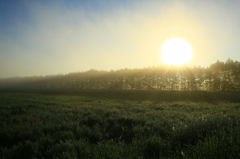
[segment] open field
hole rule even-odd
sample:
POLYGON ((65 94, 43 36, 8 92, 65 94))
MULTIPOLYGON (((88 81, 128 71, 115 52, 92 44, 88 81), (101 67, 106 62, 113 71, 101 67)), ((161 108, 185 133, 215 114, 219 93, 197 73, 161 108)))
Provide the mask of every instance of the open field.
POLYGON ((176 92, 142 91, 57 91, 46 92, 42 91, 22 92, 0 92, 0 154, 1 158, 89 158, 199 158, 240 158, 240 92, 176 92))

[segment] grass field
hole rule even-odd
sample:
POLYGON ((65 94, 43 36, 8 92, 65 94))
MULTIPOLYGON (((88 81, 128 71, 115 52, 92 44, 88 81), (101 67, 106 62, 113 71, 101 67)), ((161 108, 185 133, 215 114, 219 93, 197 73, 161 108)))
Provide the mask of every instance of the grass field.
POLYGON ((0 92, 0 158, 81 158, 85 159, 92 158, 104 158, 108 159, 119 158, 217 158, 240 158, 240 92, 169 92, 147 91, 78 91, 26 92, 0 92))

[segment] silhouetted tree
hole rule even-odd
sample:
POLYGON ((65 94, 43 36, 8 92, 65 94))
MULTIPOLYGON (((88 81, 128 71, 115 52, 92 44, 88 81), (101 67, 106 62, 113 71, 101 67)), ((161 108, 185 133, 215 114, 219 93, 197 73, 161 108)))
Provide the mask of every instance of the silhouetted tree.
POLYGON ((11 89, 69 89, 114 89, 123 90, 121 89, 142 90, 182 90, 184 91, 189 90, 208 90, 212 91, 227 90, 240 90, 240 62, 228 59, 226 62, 222 62, 218 61, 206 68, 200 67, 193 67, 183 66, 179 67, 175 66, 156 66, 140 69, 126 69, 107 71, 90 70, 85 72, 80 72, 70 73, 65 75, 61 74, 57 75, 40 76, 26 77, 21 78, 19 77, 14 78, 0 79, 0 88, 11 89))

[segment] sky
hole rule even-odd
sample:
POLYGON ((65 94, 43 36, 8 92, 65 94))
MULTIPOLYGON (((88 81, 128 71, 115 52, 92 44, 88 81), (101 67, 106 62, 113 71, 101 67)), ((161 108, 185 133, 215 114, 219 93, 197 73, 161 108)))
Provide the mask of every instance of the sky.
POLYGON ((128 68, 132 69, 163 65, 165 65, 160 55, 160 49, 163 43, 168 39, 172 37, 180 37, 189 42, 193 50, 193 59, 186 65, 193 66, 201 66, 206 67, 214 63, 218 60, 225 62, 228 59, 240 61, 240 0, 132 0, 50 0, 0 0, 0 78, 6 78, 20 76, 41 76, 86 71, 91 69, 104 70, 108 71, 128 68))

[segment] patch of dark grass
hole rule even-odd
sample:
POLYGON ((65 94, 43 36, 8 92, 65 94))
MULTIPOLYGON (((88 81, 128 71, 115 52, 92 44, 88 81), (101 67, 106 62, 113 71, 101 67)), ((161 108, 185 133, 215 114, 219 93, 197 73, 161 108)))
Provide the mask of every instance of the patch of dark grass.
POLYGON ((182 95, 175 91, 172 96, 178 98, 170 101, 165 100, 161 101, 163 98, 170 99, 171 97, 169 92, 126 92, 127 96, 122 92, 113 92, 108 98, 109 92, 102 91, 103 95, 97 96, 100 92, 94 92, 90 95, 86 94, 76 93, 68 95, 60 94, 35 94, 13 93, 0 93, 0 154, 1 158, 107 158, 204 158, 217 156, 217 158, 239 158, 240 142, 240 116, 239 103, 229 101, 225 103, 214 99, 219 98, 225 93, 218 93, 205 97, 208 93, 194 92, 191 96, 186 92, 182 95), (199 97, 199 101, 195 100, 196 96, 202 94, 204 97, 199 97), (185 95, 189 95, 188 99, 195 99, 191 101, 185 100, 185 95), (211 102, 204 102, 205 98, 214 100, 211 102), (163 95, 158 99, 158 95, 163 95))

